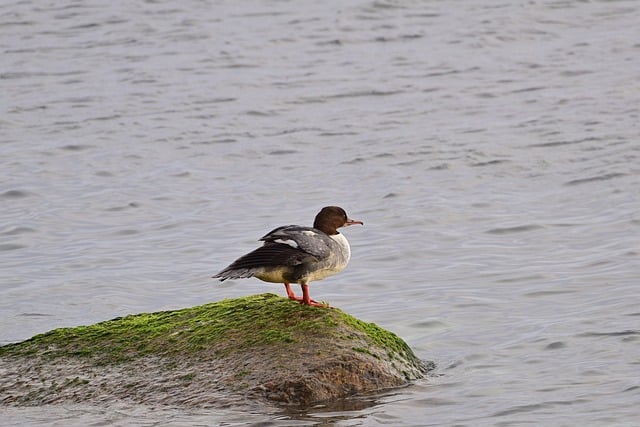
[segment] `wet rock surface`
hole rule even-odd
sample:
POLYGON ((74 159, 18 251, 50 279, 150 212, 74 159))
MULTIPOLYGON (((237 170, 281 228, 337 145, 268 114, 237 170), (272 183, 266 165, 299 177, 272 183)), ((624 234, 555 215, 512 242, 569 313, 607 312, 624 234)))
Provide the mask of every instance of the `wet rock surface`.
POLYGON ((77 402, 98 403, 128 401, 140 403, 206 407, 230 405, 239 398, 259 399, 287 404, 306 405, 399 387, 424 376, 432 366, 418 359, 403 340, 372 323, 365 323, 337 309, 308 307, 272 294, 243 297, 181 310, 127 316, 89 326, 57 329, 22 342, 0 347, 0 402, 5 405, 34 405, 77 402))

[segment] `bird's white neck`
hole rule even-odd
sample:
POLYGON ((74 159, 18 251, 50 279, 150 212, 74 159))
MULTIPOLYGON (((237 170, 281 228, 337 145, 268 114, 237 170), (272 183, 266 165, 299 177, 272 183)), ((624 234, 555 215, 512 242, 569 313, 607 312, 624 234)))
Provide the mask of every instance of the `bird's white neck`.
POLYGON ((340 252, 339 257, 343 258, 344 266, 349 261, 350 257, 350 246, 346 238, 343 234, 339 233, 330 236, 340 247, 340 252))

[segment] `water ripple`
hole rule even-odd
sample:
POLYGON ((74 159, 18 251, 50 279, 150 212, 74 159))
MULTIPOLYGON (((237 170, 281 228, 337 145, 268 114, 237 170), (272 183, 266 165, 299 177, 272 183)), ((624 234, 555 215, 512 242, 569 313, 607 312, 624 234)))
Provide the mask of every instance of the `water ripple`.
POLYGON ((0 194, 0 199, 19 199, 26 198, 32 196, 32 193, 28 191, 22 190, 8 190, 0 194))
POLYGON ((522 225, 509 227, 494 228, 486 231, 486 233, 499 235, 504 234, 520 233, 540 229, 544 227, 536 224, 526 224, 522 225))
POLYGON ((580 185, 597 181, 605 181, 613 179, 627 176, 627 173, 608 173, 604 174, 590 177, 571 180, 564 184, 568 186, 580 185))

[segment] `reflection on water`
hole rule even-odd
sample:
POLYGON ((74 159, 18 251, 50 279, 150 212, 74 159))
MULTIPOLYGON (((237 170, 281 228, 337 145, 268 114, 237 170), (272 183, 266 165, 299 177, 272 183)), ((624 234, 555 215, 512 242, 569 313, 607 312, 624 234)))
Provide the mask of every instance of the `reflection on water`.
POLYGON ((640 66, 636 30, 637 3, 631 0, 579 2, 551 0, 507 3, 484 0, 461 6, 454 2, 230 2, 132 3, 90 1, 72 5, 47 5, 29 1, 3 3, 0 7, 2 117, 0 143, 0 343, 22 340, 51 328, 92 323, 126 314, 184 307, 224 298, 282 289, 255 281, 216 283, 209 278, 235 254, 252 249, 261 235, 280 224, 309 224, 320 206, 338 204, 367 224, 365 228, 347 231, 354 256, 344 273, 311 286, 316 297, 400 334, 423 359, 437 361, 438 375, 396 392, 297 411, 247 402, 221 409, 150 408, 130 402, 104 407, 3 408, 3 422, 10 424, 219 425, 509 425, 625 425, 636 419, 638 340, 637 284, 640 170, 638 132, 640 66))

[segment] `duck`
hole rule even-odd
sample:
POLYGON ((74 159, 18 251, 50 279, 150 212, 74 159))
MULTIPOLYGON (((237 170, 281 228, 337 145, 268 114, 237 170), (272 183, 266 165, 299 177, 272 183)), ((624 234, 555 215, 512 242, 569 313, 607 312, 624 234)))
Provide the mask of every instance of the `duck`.
POLYGON ((307 306, 330 307, 325 303, 320 303, 310 298, 309 283, 326 278, 342 271, 347 265, 351 256, 350 246, 346 237, 337 229, 357 224, 364 225, 363 221, 350 219, 344 209, 338 206, 326 206, 316 215, 312 227, 291 225, 277 227, 259 239, 263 245, 237 259, 228 266, 212 277, 218 279, 222 282, 229 279, 237 279, 254 277, 266 282, 284 284, 288 298, 307 306), (303 296, 297 296, 291 288, 291 284, 300 284, 303 296))

